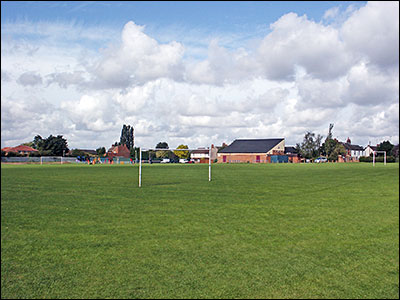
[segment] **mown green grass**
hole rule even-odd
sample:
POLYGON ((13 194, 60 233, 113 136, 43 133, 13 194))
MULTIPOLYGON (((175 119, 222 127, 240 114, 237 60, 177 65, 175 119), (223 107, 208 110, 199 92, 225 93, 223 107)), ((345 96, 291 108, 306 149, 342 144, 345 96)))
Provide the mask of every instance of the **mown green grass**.
POLYGON ((267 164, 236 164, 213 165, 213 180, 208 182, 208 165, 143 165, 142 188, 138 188, 138 166, 116 165, 57 165, 41 166, 35 165, 1 166, 1 298, 399 298, 399 164, 355 164, 267 164))

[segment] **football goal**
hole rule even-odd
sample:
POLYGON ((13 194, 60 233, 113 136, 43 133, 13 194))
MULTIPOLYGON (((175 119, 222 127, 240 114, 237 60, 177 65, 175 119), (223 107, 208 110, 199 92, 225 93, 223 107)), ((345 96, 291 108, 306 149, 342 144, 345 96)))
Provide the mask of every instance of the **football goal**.
MULTIPOLYGON (((180 149, 174 148, 176 149, 155 148, 141 148, 140 146, 139 151, 139 177, 138 186, 141 187, 142 185, 142 152, 145 151, 188 151, 200 150, 198 149, 180 149)), ((208 150, 209 166, 209 181, 211 181, 211 147, 210 147, 206 150, 208 150)))
POLYGON ((375 166, 375 162, 376 154, 379 153, 384 153, 384 165, 386 165, 386 151, 373 151, 373 166, 375 166))

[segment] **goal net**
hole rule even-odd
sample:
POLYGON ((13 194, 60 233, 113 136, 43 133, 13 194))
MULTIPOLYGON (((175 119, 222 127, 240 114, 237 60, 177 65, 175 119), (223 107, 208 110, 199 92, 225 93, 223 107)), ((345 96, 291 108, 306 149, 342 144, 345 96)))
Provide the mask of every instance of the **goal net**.
MULTIPOLYGON (((139 181, 138 186, 141 187, 142 185, 142 152, 145 151, 170 151, 177 152, 175 151, 184 152, 188 152, 198 150, 200 149, 188 149, 176 148, 172 149, 160 148, 141 148, 140 146, 139 151, 139 181)), ((211 181, 211 147, 208 147, 207 150, 208 150, 209 168, 209 181, 211 181)))

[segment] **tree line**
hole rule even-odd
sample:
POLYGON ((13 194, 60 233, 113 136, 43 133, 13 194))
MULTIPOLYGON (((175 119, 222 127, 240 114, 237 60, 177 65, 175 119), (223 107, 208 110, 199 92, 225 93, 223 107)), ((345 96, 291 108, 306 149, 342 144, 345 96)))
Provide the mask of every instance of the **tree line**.
MULTIPOLYGON (((333 131, 334 124, 330 124, 328 134, 323 143, 323 135, 313 133, 308 131, 305 135, 302 143, 297 143, 295 148, 298 153, 304 158, 309 159, 313 159, 322 156, 327 157, 328 160, 337 162, 339 155, 346 156, 346 150, 342 143, 335 138, 333 138, 333 131)), ((388 156, 392 156, 395 154, 391 152, 395 146, 388 141, 384 141, 377 146, 377 151, 386 151, 388 156)), ((383 154, 379 154, 378 156, 383 156, 383 154)))

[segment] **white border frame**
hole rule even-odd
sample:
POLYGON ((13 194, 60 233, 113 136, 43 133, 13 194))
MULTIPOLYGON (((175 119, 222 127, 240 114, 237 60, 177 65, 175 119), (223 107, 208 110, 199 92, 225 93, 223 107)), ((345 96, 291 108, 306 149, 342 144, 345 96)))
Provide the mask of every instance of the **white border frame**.
MULTIPOLYGON (((176 148, 172 149, 158 148, 143 148, 139 147, 139 153, 140 151, 139 160, 139 175, 138 186, 141 187, 142 180, 142 151, 150 151, 148 150, 157 151, 188 151, 203 150, 203 149, 178 149, 176 148)), ((208 147, 209 153, 209 181, 211 181, 211 148, 213 147, 208 147)), ((206 149, 208 148, 204 149, 205 150, 208 150, 206 149)))

